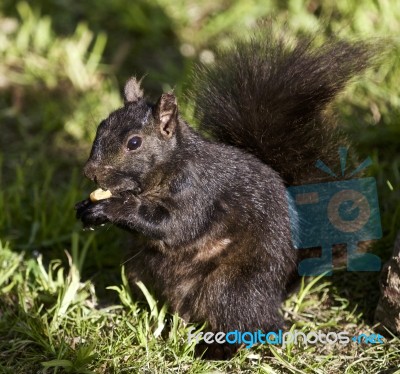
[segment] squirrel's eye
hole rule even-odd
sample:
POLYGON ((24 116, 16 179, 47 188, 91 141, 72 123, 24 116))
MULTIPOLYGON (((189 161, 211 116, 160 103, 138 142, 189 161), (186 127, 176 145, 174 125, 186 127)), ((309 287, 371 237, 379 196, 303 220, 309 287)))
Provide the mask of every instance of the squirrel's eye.
POLYGON ((134 150, 138 149, 141 145, 142 144, 142 140, 141 137, 137 136, 134 136, 128 140, 127 147, 130 150, 134 150))

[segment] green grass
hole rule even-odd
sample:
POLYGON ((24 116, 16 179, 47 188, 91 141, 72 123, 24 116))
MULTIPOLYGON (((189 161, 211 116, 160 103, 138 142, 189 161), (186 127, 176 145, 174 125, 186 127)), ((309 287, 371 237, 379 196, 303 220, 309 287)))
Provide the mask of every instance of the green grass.
MULTIPOLYGON (((389 336, 382 345, 289 345, 285 348, 261 346, 241 350, 235 358, 226 362, 207 362, 194 358, 193 346, 187 343, 188 326, 176 315, 172 315, 142 287, 147 303, 132 299, 121 268, 126 255, 125 234, 109 225, 92 232, 83 231, 74 216, 73 205, 93 189, 81 173, 97 124, 109 111, 121 105, 120 86, 128 75, 148 73, 143 83, 152 97, 168 87, 175 87, 183 106, 183 114, 190 120, 192 109, 183 92, 191 87, 190 69, 195 62, 219 47, 232 43, 234 36, 254 26, 260 17, 270 17, 273 13, 278 27, 287 24, 287 32, 296 35, 317 30, 321 38, 334 33, 350 39, 370 37, 387 38, 388 52, 382 63, 349 88, 336 105, 340 120, 354 143, 360 158, 371 156, 374 162, 369 173, 377 179, 384 236, 372 249, 385 260, 389 257, 396 232, 400 226, 400 123, 400 42, 400 2, 374 0, 324 2, 299 0, 278 1, 244 0, 218 2, 207 0, 193 2, 188 0, 170 1, 89 1, 79 6, 71 0, 56 1, 38 0, 34 6, 7 0, 0 5, 0 365, 1 373, 166 373, 225 373, 340 373, 396 373, 400 365, 400 339, 389 336)), ((282 309, 289 328, 307 331, 345 331, 356 334, 374 332, 373 315, 379 295, 378 274, 350 273, 338 268, 333 277, 305 279, 298 290, 285 302, 282 309)))

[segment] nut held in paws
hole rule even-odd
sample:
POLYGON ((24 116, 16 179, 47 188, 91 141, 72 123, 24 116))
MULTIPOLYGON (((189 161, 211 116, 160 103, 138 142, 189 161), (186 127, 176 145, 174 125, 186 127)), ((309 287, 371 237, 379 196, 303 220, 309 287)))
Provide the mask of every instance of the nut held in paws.
POLYGON ((111 191, 109 190, 104 190, 100 188, 98 189, 97 189, 90 194, 90 200, 93 202, 106 199, 111 197, 112 195, 111 191))

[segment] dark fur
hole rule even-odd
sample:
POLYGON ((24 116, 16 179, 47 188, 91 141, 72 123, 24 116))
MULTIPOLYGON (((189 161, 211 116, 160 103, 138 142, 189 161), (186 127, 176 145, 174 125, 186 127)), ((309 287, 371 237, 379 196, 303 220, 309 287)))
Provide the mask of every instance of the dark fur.
POLYGON ((315 51, 308 43, 302 43, 293 48, 270 37, 254 40, 250 44, 240 43, 233 50, 221 55, 213 67, 201 71, 195 96, 201 128, 211 132, 220 142, 209 141, 197 133, 179 116, 175 96, 165 93, 154 106, 143 99, 140 85, 133 78, 125 87, 125 106, 111 114, 99 127, 90 157, 85 167, 86 175, 114 193, 112 198, 95 203, 86 200, 77 205, 77 214, 86 227, 109 222, 128 230, 142 233, 148 238, 143 245, 134 247, 127 273, 133 286, 140 280, 153 289, 159 299, 165 301, 187 321, 207 322, 210 330, 274 331, 282 327, 283 320, 279 312, 289 278, 296 268, 296 251, 292 248, 285 183, 301 183, 309 177, 316 159, 328 156, 337 147, 336 134, 330 118, 324 114, 328 104, 343 87, 349 78, 367 65, 369 55, 362 44, 355 46, 341 42, 332 43, 315 51), (142 137, 143 143, 138 150, 128 151, 125 144, 134 135, 142 137))
POLYGON ((271 31, 264 36, 254 36, 250 42, 241 41, 232 49, 217 56, 217 64, 199 69, 196 73, 197 88, 191 95, 197 104, 197 116, 200 122, 200 128, 211 134, 223 143, 234 145, 258 156, 262 161, 276 170, 288 185, 303 184, 318 179, 322 176, 314 166, 316 160, 337 160, 338 147, 345 145, 344 137, 337 128, 333 116, 327 113, 328 106, 353 76, 361 72, 370 65, 379 46, 359 42, 352 44, 341 41, 331 41, 319 48, 312 48, 312 40, 305 39, 297 43, 285 41, 275 36, 271 31))

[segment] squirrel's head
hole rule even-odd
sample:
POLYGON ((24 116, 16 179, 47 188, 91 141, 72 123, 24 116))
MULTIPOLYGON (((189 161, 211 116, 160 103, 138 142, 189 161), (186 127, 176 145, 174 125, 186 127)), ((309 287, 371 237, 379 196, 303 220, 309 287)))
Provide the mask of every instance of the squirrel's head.
POLYGON ((126 84, 124 90, 124 106, 110 114, 108 118, 102 121, 98 127, 90 156, 83 171, 87 177, 97 183, 101 188, 110 190, 114 194, 124 191, 134 191, 140 189, 150 174, 161 167, 170 157, 177 145, 178 109, 175 96, 171 93, 163 94, 155 105, 147 103, 143 96, 143 92, 139 83, 135 78, 131 78, 126 84))

